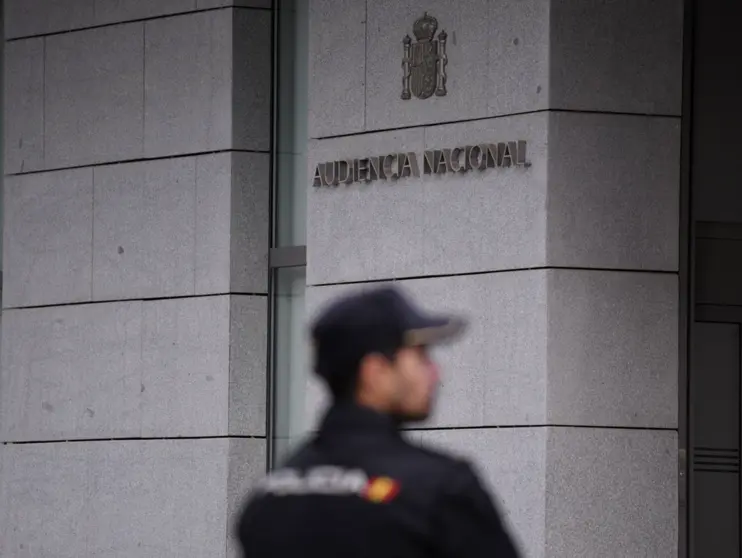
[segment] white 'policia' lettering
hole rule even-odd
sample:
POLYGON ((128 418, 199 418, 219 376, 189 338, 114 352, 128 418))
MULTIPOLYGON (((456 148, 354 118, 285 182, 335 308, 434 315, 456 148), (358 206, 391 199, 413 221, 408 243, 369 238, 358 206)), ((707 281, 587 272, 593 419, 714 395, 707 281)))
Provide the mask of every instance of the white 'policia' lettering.
POLYGON ((379 156, 333 161, 317 164, 313 179, 313 187, 324 187, 380 180, 394 180, 410 177, 419 178, 423 174, 439 174, 464 173, 474 170, 484 171, 491 168, 530 167, 526 154, 528 142, 522 140, 506 142, 477 144, 446 149, 426 150, 422 158, 422 170, 418 156, 415 152, 395 153, 379 156))
POLYGON ((365 473, 360 470, 348 470, 332 466, 321 466, 309 469, 304 473, 294 469, 280 469, 270 474, 259 484, 258 489, 262 491, 276 496, 299 495, 359 495, 367 485, 369 480, 365 473))

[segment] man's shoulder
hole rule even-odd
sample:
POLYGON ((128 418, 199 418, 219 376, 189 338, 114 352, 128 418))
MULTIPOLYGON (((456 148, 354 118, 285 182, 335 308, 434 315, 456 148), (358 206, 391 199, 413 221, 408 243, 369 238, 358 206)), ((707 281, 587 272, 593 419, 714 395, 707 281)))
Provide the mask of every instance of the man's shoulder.
MULTIPOLYGON (((371 462, 366 463, 366 459, 348 459, 354 463, 332 463, 335 465, 355 470, 359 468, 370 474, 383 471, 389 474, 398 474, 413 482, 418 481, 433 490, 442 486, 449 486, 458 479, 469 478, 475 474, 471 462, 467 459, 442 449, 436 448, 410 440, 409 437, 403 436, 400 443, 385 448, 385 451, 375 454, 371 462)), ((328 465, 325 453, 318 448, 315 440, 308 440, 296 449, 275 471, 283 475, 286 471, 305 472, 319 468, 323 469, 328 465)))
POLYGON ((430 466, 444 470, 457 467, 464 463, 464 459, 445 450, 436 448, 407 439, 404 442, 410 456, 424 462, 430 466))
POLYGON ((408 441, 406 443, 411 456, 422 465, 431 472, 435 473, 447 482, 457 478, 469 477, 476 474, 470 460, 445 450, 414 442, 408 441))
MULTIPOLYGON (((443 468, 455 468, 464 466, 469 462, 464 458, 456 455, 445 450, 418 443, 403 435, 400 442, 383 448, 400 459, 412 459, 422 461, 431 466, 443 468)), ((310 465, 317 461, 322 461, 326 455, 317 447, 317 437, 307 440, 300 445, 282 462, 281 467, 299 468, 306 465, 310 465)))

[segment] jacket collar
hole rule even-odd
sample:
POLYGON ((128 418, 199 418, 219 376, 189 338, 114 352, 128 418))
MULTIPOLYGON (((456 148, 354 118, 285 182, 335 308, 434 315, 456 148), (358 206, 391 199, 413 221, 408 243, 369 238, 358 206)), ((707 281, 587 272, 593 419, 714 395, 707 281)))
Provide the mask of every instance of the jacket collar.
POLYGON ((353 434, 374 434, 399 435, 399 424, 393 417, 359 405, 353 402, 340 402, 332 405, 323 418, 319 431, 320 437, 324 434, 348 433, 353 434))

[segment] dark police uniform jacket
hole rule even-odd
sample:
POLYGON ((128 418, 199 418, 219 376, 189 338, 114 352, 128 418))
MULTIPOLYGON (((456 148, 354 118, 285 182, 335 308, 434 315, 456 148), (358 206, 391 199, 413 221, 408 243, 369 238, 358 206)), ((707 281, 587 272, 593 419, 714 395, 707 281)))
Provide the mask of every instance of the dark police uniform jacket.
POLYGON ((407 558, 428 557, 451 558, 516 558, 518 554, 491 500, 468 463, 436 452, 416 447, 404 441, 391 418, 353 405, 332 407, 325 418, 317 436, 255 488, 238 522, 237 531, 246 558, 341 558, 407 558))

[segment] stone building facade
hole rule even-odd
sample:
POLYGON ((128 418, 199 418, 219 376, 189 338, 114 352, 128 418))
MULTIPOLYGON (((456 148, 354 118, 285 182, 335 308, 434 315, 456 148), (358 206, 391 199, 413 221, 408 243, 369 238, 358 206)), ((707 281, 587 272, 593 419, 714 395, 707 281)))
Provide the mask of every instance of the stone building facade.
POLYGON ((722 0, 698 3, 662 0, 4 0, 4 195, 0 439, 0 556, 105 557, 236 556, 229 526, 249 486, 312 429, 326 399, 312 377, 304 326, 327 299, 392 280, 425 303, 468 314, 473 326, 463 342, 439 352, 445 375, 437 414, 408 436, 473 458, 493 490, 528 558, 739 556, 739 355, 742 201, 732 178, 739 159, 734 155, 736 52, 718 36, 732 36, 737 7, 722 0))

